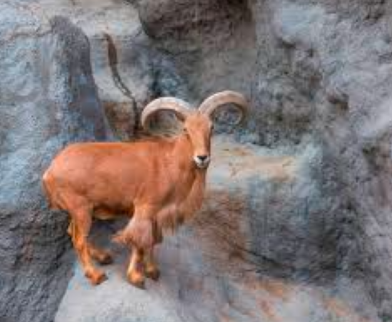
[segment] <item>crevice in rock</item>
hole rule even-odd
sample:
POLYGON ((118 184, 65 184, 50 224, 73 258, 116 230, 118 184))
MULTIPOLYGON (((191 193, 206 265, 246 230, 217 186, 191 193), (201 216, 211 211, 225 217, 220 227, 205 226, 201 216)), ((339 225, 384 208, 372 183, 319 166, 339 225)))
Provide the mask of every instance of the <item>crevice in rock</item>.
POLYGON ((134 126, 133 132, 135 137, 137 137, 140 130, 140 115, 134 95, 128 87, 123 81, 121 77, 117 67, 118 63, 118 58, 117 51, 114 40, 110 34, 106 33, 104 34, 107 44, 107 50, 109 65, 112 73, 112 77, 115 85, 123 94, 131 100, 133 112, 134 126))

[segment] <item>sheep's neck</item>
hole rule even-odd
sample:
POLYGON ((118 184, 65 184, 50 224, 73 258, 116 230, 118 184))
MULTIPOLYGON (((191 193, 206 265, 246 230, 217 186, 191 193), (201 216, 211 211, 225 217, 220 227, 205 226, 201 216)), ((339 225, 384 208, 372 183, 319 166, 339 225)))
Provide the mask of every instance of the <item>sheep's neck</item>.
POLYGON ((206 170, 200 170, 202 171, 197 171, 197 173, 191 189, 186 200, 183 205, 184 210, 183 211, 185 219, 189 219, 193 214, 201 208, 204 197, 206 181, 206 170))
POLYGON ((184 214, 185 220, 191 216, 201 207, 205 191, 206 175, 207 169, 198 169, 193 161, 193 152, 192 145, 189 138, 185 135, 181 135, 177 138, 174 150, 176 157, 180 156, 178 159, 180 172, 179 175, 179 186, 182 191, 179 195, 181 195, 180 206, 180 212, 184 214))

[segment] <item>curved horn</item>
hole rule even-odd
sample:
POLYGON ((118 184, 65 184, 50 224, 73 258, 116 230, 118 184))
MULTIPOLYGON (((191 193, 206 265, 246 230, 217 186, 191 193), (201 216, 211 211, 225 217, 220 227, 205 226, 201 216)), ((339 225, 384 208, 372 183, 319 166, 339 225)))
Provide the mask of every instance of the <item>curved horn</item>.
POLYGON ((199 111, 204 114, 206 114, 211 117, 217 108, 223 105, 231 103, 235 104, 237 108, 241 111, 241 116, 237 122, 235 123, 236 125, 242 122, 247 114, 248 110, 248 103, 244 96, 238 92, 230 91, 223 91, 212 95, 203 101, 199 108, 199 111))
POLYGON ((149 122, 154 114, 159 111, 170 111, 175 113, 176 117, 182 121, 184 121, 187 117, 192 111, 190 105, 186 102, 180 99, 173 97, 165 97, 159 98, 154 100, 147 105, 144 109, 141 116, 141 123, 144 129, 148 129, 149 122))

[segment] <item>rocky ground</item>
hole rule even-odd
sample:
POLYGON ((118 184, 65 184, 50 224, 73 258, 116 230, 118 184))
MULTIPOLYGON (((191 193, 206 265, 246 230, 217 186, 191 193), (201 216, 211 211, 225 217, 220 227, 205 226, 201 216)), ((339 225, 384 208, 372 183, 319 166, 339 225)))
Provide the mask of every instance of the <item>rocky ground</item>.
MULTIPOLYGON (((0 321, 16 322, 79 321, 346 321, 392 321, 392 216, 392 116, 390 82, 392 78, 392 3, 381 0, 247 0, 4 0, 0 5, 0 258, 0 321), (125 254, 123 250, 115 249, 119 259, 108 268, 109 280, 99 287, 92 288, 83 277, 73 255, 66 232, 67 215, 49 211, 40 186, 40 176, 54 154, 69 142, 91 140, 132 140, 139 129, 138 117, 143 106, 153 98, 164 95, 175 95, 196 104, 211 93, 228 88, 242 92, 250 101, 251 114, 246 125, 237 130, 225 125, 218 125, 207 201, 199 215, 160 249, 162 276, 160 283, 148 283, 146 292, 136 289, 124 281, 125 254)), ((96 226, 96 237, 100 239, 113 231, 112 223, 96 226)))

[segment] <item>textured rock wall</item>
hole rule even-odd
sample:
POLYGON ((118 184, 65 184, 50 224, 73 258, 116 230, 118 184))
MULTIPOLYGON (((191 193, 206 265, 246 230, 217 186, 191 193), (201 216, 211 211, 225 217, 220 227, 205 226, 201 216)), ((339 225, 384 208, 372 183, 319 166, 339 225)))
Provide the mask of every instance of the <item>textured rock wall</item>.
MULTIPOLYGON (((147 34, 160 46, 170 52, 191 85, 201 92, 219 88, 219 84, 241 89, 251 97, 253 113, 249 128, 254 131, 252 139, 267 146, 300 146, 312 141, 322 151, 317 161, 315 177, 323 193, 319 196, 312 196, 313 188, 303 190, 310 200, 321 207, 321 218, 313 212, 304 223, 308 234, 319 231, 313 220, 324 220, 325 231, 330 231, 330 238, 320 234, 319 256, 327 255, 326 267, 333 268, 334 273, 365 281, 370 299, 378 308, 380 317, 387 321, 392 319, 390 255, 392 248, 390 241, 391 209, 391 119, 392 111, 390 94, 391 64, 391 34, 392 4, 386 1, 236 1, 160 2, 139 0, 140 17, 147 34), (233 73, 223 69, 216 82, 214 69, 202 64, 215 55, 214 67, 233 58, 243 59, 240 64, 230 64, 233 73), (227 39, 236 39, 237 44, 242 43, 246 40, 251 45, 238 47, 238 51, 222 51, 218 44, 230 43, 227 39), (185 70, 181 62, 199 68, 185 70), (202 82, 195 86, 195 79, 215 80, 211 82, 202 82), (237 75, 247 75, 244 83, 237 75), (243 50, 248 56, 238 55, 243 50)), ((258 245, 270 244, 273 240, 287 240, 284 231, 270 227, 259 238, 261 223, 255 226, 255 236, 258 245)), ((254 189, 255 200, 266 207, 259 215, 273 212, 275 208, 262 202, 260 189, 254 189)), ((295 238, 288 246, 299 262, 307 257, 298 253, 295 238)), ((301 225, 297 223, 289 234, 301 236, 301 225)), ((279 254, 280 245, 268 249, 268 254, 279 254)), ((308 211, 297 193, 294 198, 305 207, 302 216, 308 211)), ((287 255, 276 257, 283 262, 291 256, 287 255)), ((304 247, 312 253, 313 242, 304 247)), ((282 222, 288 220, 278 215, 282 222)))
MULTIPOLYGON (((370 296, 378 308, 380 316, 386 321, 392 319, 390 253, 392 249, 390 241, 391 209, 391 137, 392 131, 390 119, 392 108, 390 104, 391 54, 390 38, 391 26, 391 4, 383 1, 353 1, 349 3, 341 1, 305 2, 307 1, 269 3, 270 14, 266 17, 268 25, 272 26, 273 36, 266 44, 267 51, 281 54, 281 63, 277 62, 278 68, 272 68, 267 63, 258 75, 259 89, 256 104, 266 106, 258 124, 263 124, 262 119, 267 120, 279 113, 282 121, 271 123, 274 128, 267 132, 260 130, 261 141, 270 145, 283 137, 296 140, 297 136, 289 128, 294 127, 319 138, 328 163, 322 170, 326 174, 324 184, 337 187, 341 203, 336 209, 336 218, 340 233, 340 268, 350 276, 361 276, 367 285, 370 296), (302 112, 307 117, 300 117, 307 123, 296 126, 296 116, 290 113, 302 112), (279 77, 272 81, 268 76, 279 70, 279 77)), ((265 15, 266 7, 258 5, 255 14, 265 15)), ((266 36, 261 32, 262 40, 266 36)))
POLYGON ((249 82, 253 74, 257 48, 254 23, 250 9, 245 1, 215 0, 209 0, 176 2, 168 1, 139 1, 138 9, 142 25, 146 33, 158 48, 170 53, 178 71, 186 80, 188 85, 196 97, 198 99, 218 90, 229 88, 249 94, 249 82))
MULTIPOLYGON (((371 312, 374 306, 383 322, 392 320, 391 221, 392 186, 391 177, 392 113, 390 91, 392 44, 392 3, 380 0, 247 0, 136 0, 132 1, 96 0, 40 0, 21 7, 3 4, 0 16, 0 72, 0 149, 1 219, 0 256, 5 266, 1 268, 0 311, 8 321, 22 321, 31 315, 37 322, 51 319, 66 285, 69 262, 64 256, 67 245, 64 215, 49 218, 38 183, 40 173, 56 150, 69 141, 104 137, 104 124, 91 74, 87 41, 81 32, 62 19, 50 20, 54 15, 64 15, 81 28, 90 40, 92 67, 98 91, 111 127, 118 138, 129 139, 135 132, 135 117, 146 102, 159 95, 176 95, 196 103, 211 92, 229 88, 240 91, 250 98, 252 114, 238 139, 272 148, 282 155, 296 155, 299 159, 293 184, 279 184, 253 176, 236 182, 234 192, 227 187, 230 174, 221 183, 216 175, 213 184, 223 187, 207 205, 194 229, 216 238, 208 245, 208 238, 200 240, 208 256, 215 242, 226 257, 218 267, 230 267, 231 255, 240 257, 235 267, 242 275, 249 268, 246 263, 261 277, 274 276, 288 283, 300 282, 336 293, 343 289, 361 313, 371 312), (225 201, 225 193, 229 192, 233 203, 227 207, 235 209, 235 194, 246 193, 242 200, 245 204, 232 219, 248 227, 244 231, 232 226, 221 216, 213 216, 225 201), (219 239, 222 224, 227 224, 223 234, 234 238, 245 233, 244 244, 225 244, 225 239, 219 239), (21 304, 32 309, 20 312, 21 304)), ((174 290, 169 299, 179 306, 183 298, 196 318, 204 319, 208 311, 202 311, 203 294, 215 294, 216 306, 233 308, 232 318, 241 321, 238 314, 256 309, 245 301, 253 296, 250 290, 225 292, 231 281, 220 273, 221 283, 201 286, 191 277, 173 275, 174 290), (237 303, 233 294, 241 294, 243 302, 237 303)), ((286 308, 279 307, 283 317, 297 317, 299 321, 333 320, 317 311, 308 319, 297 312, 306 312, 305 304, 289 300, 286 308)), ((180 238, 191 271, 202 280, 205 272, 187 247, 195 242, 187 230, 180 238)), ((277 320, 263 301, 261 307, 267 321, 277 320)), ((338 312, 348 312, 334 302, 328 304, 338 312)), ((291 298, 301 298, 301 291, 294 291, 291 298)), ((241 316, 244 321, 249 321, 249 316, 241 316)), ((342 321, 350 321, 344 314, 342 321)))
POLYGON ((69 141, 79 141, 105 138, 105 125, 92 74, 89 57, 89 42, 82 32, 65 18, 58 17, 48 20, 39 8, 9 2, 0 4, 0 188, 0 320, 6 322, 36 321, 41 322, 51 321, 70 277, 70 270, 73 258, 68 256, 69 242, 65 234, 67 219, 64 214, 48 211, 43 195, 40 180, 43 171, 54 154, 69 141))

